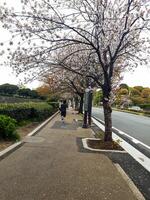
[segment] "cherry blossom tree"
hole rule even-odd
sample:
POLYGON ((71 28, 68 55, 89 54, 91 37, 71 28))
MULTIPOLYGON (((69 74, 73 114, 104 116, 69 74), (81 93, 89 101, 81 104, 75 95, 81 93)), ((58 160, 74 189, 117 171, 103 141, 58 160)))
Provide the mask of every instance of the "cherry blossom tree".
POLYGON ((49 88, 49 92, 52 93, 58 94, 60 95, 65 93, 69 94, 73 97, 74 96, 78 96, 79 101, 79 105, 80 104, 78 109, 79 111, 79 113, 83 113, 83 103, 84 93, 87 86, 86 81, 85 79, 81 78, 81 76, 75 73, 73 73, 69 71, 63 70, 65 69, 58 71, 60 72, 55 74, 53 73, 45 74, 45 75, 41 77, 42 82, 49 88))
MULTIPOLYGON (((87 52, 87 59, 89 66, 89 71, 86 71, 86 76, 93 78, 96 83, 101 87, 103 94, 103 102, 105 126, 105 141, 112 141, 112 120, 111 115, 112 111, 110 101, 112 89, 112 80, 115 71, 122 67, 123 68, 129 67, 130 68, 136 67, 138 63, 146 63, 147 58, 146 57, 149 53, 148 49, 149 45, 148 40, 146 36, 149 29, 149 1, 145 0, 69 0, 50 0, 21 0, 23 7, 21 13, 16 13, 6 8, 1 9, 0 18, 4 24, 3 26, 14 32, 13 38, 15 42, 9 43, 12 45, 17 46, 16 51, 9 53, 12 57, 11 63, 15 69, 20 73, 28 70, 30 75, 33 69, 37 72, 41 74, 47 70, 54 70, 56 65, 62 66, 66 67, 67 60, 71 59, 76 53, 87 52), (75 46, 73 45, 78 45, 79 48, 72 51, 64 58, 63 54, 66 49, 75 46), (23 42, 17 44, 15 37, 21 37, 23 42), (59 59, 59 63, 54 60, 59 50, 59 56, 62 60, 59 59)), ((83 67, 81 71, 72 68, 71 71, 80 74, 82 74, 83 67)))

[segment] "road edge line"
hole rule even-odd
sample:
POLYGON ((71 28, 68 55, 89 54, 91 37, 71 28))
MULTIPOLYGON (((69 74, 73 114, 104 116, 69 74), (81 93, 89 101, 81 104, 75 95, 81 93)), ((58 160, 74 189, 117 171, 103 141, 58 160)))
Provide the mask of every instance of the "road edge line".
MULTIPOLYGON (((112 132, 112 137, 116 137, 116 140, 118 137, 120 141, 121 140, 120 146, 127 151, 127 153, 131 155, 134 159, 135 160, 141 165, 149 172, 150 172, 150 158, 147 156, 142 152, 138 149, 133 146, 124 139, 117 135, 117 133, 112 132)), ((104 129, 104 125, 101 122, 101 120, 96 120, 94 117, 93 119, 93 123, 94 123, 100 128, 103 130, 104 129)))

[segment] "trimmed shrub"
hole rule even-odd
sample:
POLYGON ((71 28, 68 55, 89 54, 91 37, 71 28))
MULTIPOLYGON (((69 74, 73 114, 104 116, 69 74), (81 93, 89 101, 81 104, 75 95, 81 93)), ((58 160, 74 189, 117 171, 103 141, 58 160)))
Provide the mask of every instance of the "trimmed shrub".
POLYGON ((55 109, 58 109, 59 107, 59 102, 49 102, 47 103, 55 109))
POLYGON ((56 109, 55 110, 52 106, 45 102, 40 102, 38 103, 34 102, 30 102, 28 103, 23 103, 5 104, 0 104, 0 114, 6 115, 11 117, 17 120, 17 122, 23 121, 24 120, 28 120, 32 119, 40 121, 45 119, 54 113, 56 109))
POLYGON ((16 120, 10 117, 4 115, 0 115, 0 139, 9 140, 7 139, 14 140, 19 140, 20 138, 21 137, 17 134, 16 129, 16 122, 17 124, 16 120))
POLYGON ((150 111, 150 104, 140 104, 139 106, 143 109, 149 111, 150 111))

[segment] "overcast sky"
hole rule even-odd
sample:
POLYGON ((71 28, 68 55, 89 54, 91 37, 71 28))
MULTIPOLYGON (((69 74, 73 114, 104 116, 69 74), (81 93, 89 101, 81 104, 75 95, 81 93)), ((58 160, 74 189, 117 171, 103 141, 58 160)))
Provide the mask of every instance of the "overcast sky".
MULTIPOLYGON (((146 87, 150 87, 150 63, 149 66, 140 66, 137 68, 136 68, 134 72, 125 72, 124 74, 124 78, 122 82, 127 84, 130 86, 142 85, 142 86, 146 87)), ((20 78, 16 77, 14 73, 13 74, 12 69, 7 66, 1 65, 1 64, 5 59, 4 55, 3 57, 0 57, 0 84, 8 83, 15 84, 19 84, 21 78, 22 81, 23 79, 21 76, 20 78)), ((7 46, 7 42, 10 38, 10 36, 9 32, 3 29, 0 23, 0 43, 4 41, 7 46)), ((35 81, 33 82, 26 85, 26 86, 31 88, 35 88, 39 86, 41 84, 37 81, 35 81)), ((14 1, 10 0, 0 0, 0 5, 2 5, 2 2, 6 1, 8 5, 13 6, 14 2, 14 1)), ((17 4, 20 0, 15 0, 15 6, 16 6, 18 10, 20 8, 20 4, 19 3, 17 4)), ((1 52, 2 49, 0 49, 1 52)))

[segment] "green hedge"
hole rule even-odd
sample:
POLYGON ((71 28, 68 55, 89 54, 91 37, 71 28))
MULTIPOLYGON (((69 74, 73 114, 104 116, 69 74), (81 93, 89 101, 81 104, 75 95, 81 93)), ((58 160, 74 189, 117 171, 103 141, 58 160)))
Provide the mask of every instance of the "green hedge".
POLYGON ((30 102, 28 103, 23 103, 5 104, 0 104, 0 114, 6 115, 11 117, 18 121, 19 122, 24 120, 35 119, 39 121, 46 119, 48 117, 54 113, 56 109, 55 109, 50 105, 48 103, 42 102, 37 102, 39 103, 34 102, 30 102))
POLYGON ((58 109, 59 107, 59 102, 48 102, 50 101, 46 102, 54 108, 54 109, 58 109))
POLYGON ((150 104, 140 104, 139 106, 144 109, 149 109, 150 111, 150 104))
POLYGON ((4 115, 0 115, 0 139, 9 140, 7 139, 12 140, 19 140, 20 138, 21 137, 17 134, 16 129, 16 123, 17 123, 15 119, 13 119, 10 117, 4 115))

